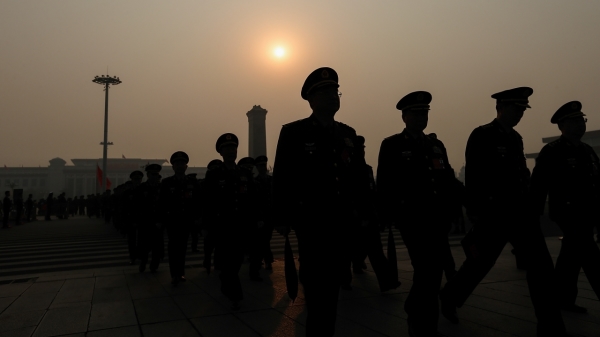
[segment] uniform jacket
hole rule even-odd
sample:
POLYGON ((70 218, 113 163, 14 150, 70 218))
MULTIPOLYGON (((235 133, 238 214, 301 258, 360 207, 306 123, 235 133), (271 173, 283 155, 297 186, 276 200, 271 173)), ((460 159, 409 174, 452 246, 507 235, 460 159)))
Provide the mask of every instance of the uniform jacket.
POLYGON ((526 165, 522 138, 516 130, 506 131, 496 119, 490 123, 476 128, 471 134, 467 142, 466 155, 465 180, 467 211, 469 215, 480 216, 491 216, 521 214, 527 206, 528 188, 530 177, 530 172, 526 165))
POLYGON ((585 217, 589 218, 598 216, 598 205, 600 205, 600 164, 599 159, 592 147, 584 143, 577 145, 570 142, 563 136, 558 139, 544 146, 536 160, 536 165, 531 176, 531 190, 535 206, 539 214, 543 212, 547 196, 548 200, 550 217, 553 221, 560 222, 578 217, 585 217))
POLYGON ((401 133, 387 138, 382 142, 380 150, 377 174, 377 183, 380 200, 382 207, 381 211, 386 221, 402 224, 404 221, 425 220, 432 217, 439 219, 450 221, 454 208, 459 207, 459 201, 456 181, 453 170, 449 163, 446 150, 443 143, 433 135, 423 135, 422 139, 416 139, 405 130, 401 133))
POLYGON ((293 225, 308 224, 313 220, 327 218, 346 222, 357 219, 357 214, 360 210, 359 205, 359 184, 364 180, 360 178, 360 166, 365 160, 354 153, 356 133, 354 129, 340 122, 334 122, 332 127, 323 127, 313 116, 283 126, 279 137, 273 171, 273 198, 278 220, 282 225, 287 224, 293 225))
POLYGON ((132 191, 132 200, 130 205, 132 214, 132 220, 137 224, 139 229, 154 229, 157 222, 160 222, 159 213, 159 202, 160 182, 154 185, 144 182, 132 191))
POLYGON ((208 172, 203 182, 203 196, 205 209, 203 213, 203 220, 208 228, 212 228, 226 224, 233 227, 229 229, 246 231, 250 229, 249 226, 256 228, 256 223, 259 219, 259 214, 256 205, 256 187, 251 174, 245 170, 238 167, 232 170, 227 169, 224 164, 220 167, 212 170, 208 172))
POLYGON ((186 176, 182 177, 170 176, 162 180, 159 193, 158 207, 159 215, 161 222, 168 224, 170 226, 180 227, 191 226, 194 221, 198 218, 199 214, 198 209, 200 195, 197 180, 194 178, 186 176))

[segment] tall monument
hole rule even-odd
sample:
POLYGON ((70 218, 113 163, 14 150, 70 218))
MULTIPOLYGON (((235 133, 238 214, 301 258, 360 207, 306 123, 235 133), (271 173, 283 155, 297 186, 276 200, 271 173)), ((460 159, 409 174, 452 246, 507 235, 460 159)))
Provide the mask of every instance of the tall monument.
POLYGON ((267 110, 260 107, 260 105, 255 105, 247 114, 249 125, 249 148, 248 155, 253 158, 262 155, 266 155, 266 118, 267 110))

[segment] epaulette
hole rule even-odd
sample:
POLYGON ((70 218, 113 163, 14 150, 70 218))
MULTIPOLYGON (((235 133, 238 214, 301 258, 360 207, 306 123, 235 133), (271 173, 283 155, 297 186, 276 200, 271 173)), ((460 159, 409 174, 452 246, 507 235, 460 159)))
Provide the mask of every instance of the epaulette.
POLYGON ((390 139, 390 140, 394 138, 402 136, 401 135, 401 133, 397 133, 397 134, 392 135, 388 137, 384 138, 384 140, 386 140, 390 139))
POLYGON ((304 123, 308 120, 308 118, 304 118, 304 119, 297 120, 283 125, 282 127, 286 128, 287 127, 291 127, 300 125, 304 123))
POLYGON ((561 144, 562 144, 562 139, 560 138, 558 139, 553 141, 547 144, 547 146, 551 147, 555 147, 561 144))

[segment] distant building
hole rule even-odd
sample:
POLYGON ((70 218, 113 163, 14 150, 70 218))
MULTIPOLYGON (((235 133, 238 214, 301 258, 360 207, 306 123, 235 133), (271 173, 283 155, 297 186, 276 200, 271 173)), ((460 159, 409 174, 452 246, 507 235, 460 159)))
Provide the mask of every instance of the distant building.
MULTIPOLYGON (((0 168, 0 191, 11 191, 12 196, 12 189, 22 189, 25 197, 29 194, 33 194, 34 199, 45 198, 50 191, 56 195, 65 191, 67 197, 94 194, 102 191, 97 173, 102 164, 102 159, 71 159, 72 165, 67 165, 66 161, 60 158, 54 158, 49 161, 50 165, 46 167, 8 167, 0 168)), ((144 171, 145 164, 157 164, 162 165, 167 163, 167 159, 107 158, 107 177, 110 181, 113 188, 129 180, 130 173, 136 170, 144 171)), ((204 178, 206 171, 206 167, 189 167, 186 173, 196 173, 198 178, 204 178)), ((170 166, 164 166, 161 175, 165 177, 171 176, 173 172, 170 166)))
MULTIPOLYGON (((587 131, 582 138, 583 142, 591 146, 596 153, 600 156, 600 130, 587 131)), ((552 137, 542 138, 542 143, 547 144, 560 138, 560 136, 554 136, 552 137)), ((530 153, 526 154, 526 159, 535 159, 539 155, 539 151, 535 153, 530 153)))
POLYGON ((248 155, 253 158, 255 158, 261 155, 267 155, 266 140, 266 118, 267 110, 260 107, 260 105, 255 105, 251 110, 246 113, 248 118, 249 128, 249 146, 248 155))

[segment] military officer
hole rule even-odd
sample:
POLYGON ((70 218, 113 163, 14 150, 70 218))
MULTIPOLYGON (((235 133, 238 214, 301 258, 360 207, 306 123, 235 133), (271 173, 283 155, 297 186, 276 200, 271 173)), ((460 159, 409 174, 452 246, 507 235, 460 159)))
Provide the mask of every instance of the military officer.
POLYGON ((334 117, 340 107, 340 94, 338 90, 338 74, 332 68, 324 67, 315 70, 305 80, 301 90, 301 97, 309 102, 312 113, 310 117, 293 122, 283 126, 278 141, 273 171, 273 198, 280 232, 287 235, 289 226, 295 230, 298 241, 298 249, 300 266, 299 277, 303 285, 307 307, 306 336, 330 336, 334 334, 339 289, 348 270, 348 224, 357 221, 357 204, 360 179, 359 166, 362 160, 354 151, 356 131, 348 125, 335 121, 334 117))
POLYGON ((114 221, 121 222, 125 235, 126 235, 130 260, 130 264, 134 265, 137 258, 138 248, 138 230, 134 212, 134 198, 136 193, 136 189, 140 186, 144 176, 143 172, 137 170, 130 173, 130 181, 122 186, 123 190, 117 195, 110 199, 108 198, 105 199, 106 206, 105 211, 107 215, 113 212, 109 209, 114 208, 110 205, 116 203, 115 207, 117 210, 118 216, 114 221))
POLYGON ((132 221, 137 229, 138 233, 138 256, 140 260, 139 272, 145 272, 149 252, 153 253, 150 265, 150 271, 154 273, 157 269, 161 260, 164 255, 164 243, 163 230, 159 224, 159 218, 157 212, 160 187, 160 173, 162 166, 158 164, 150 164, 145 167, 145 171, 147 176, 147 181, 143 183, 133 191, 132 212, 133 216, 132 221))
MULTIPOLYGON (((218 263, 218 253, 216 249, 216 238, 217 234, 214 226, 205 215, 206 210, 202 207, 201 215, 203 242, 204 259, 203 266, 210 274, 212 256, 214 251, 214 266, 215 270, 219 270, 220 266, 218 263)), ((220 159, 213 159, 207 166, 207 175, 212 171, 221 167, 223 163, 220 159)), ((202 180, 200 189, 203 201, 202 204, 206 204, 205 200, 208 197, 205 192, 205 180, 202 180)))
POLYGON ((219 252, 221 272, 220 276, 222 293, 230 299, 232 309, 237 310, 243 297, 239 273, 244 257, 244 249, 251 233, 257 228, 259 220, 257 216, 255 204, 255 193, 251 173, 235 164, 239 142, 237 136, 227 132, 219 137, 215 145, 217 152, 223 157, 223 164, 214 170, 208 171, 204 181, 205 207, 204 217, 213 227, 217 240, 217 248, 219 252))
POLYGON ((272 264, 274 260, 270 245, 274 228, 272 204, 272 176, 268 174, 268 167, 267 169, 268 158, 264 155, 256 156, 255 163, 258 174, 254 179, 256 184, 258 196, 257 196, 259 212, 263 213, 264 225, 260 230, 259 236, 261 256, 264 261, 266 270, 272 270, 272 264))
POLYGON ((565 328, 557 302, 552 294, 554 281, 553 270, 553 263, 540 228, 539 219, 535 219, 529 205, 529 190, 530 173, 526 165, 522 138, 514 128, 520 121, 529 105, 529 98, 534 91, 529 87, 520 87, 493 94, 492 98, 496 100, 497 117, 490 123, 476 128, 470 135, 466 150, 466 170, 465 181, 467 213, 474 227, 473 245, 468 249, 477 253, 468 257, 457 273, 445 286, 440 294, 442 314, 451 321, 458 323, 455 307, 461 307, 478 284, 490 270, 509 239, 525 260, 529 289, 537 320, 537 336, 561 336, 565 334, 565 328))
POLYGON ((428 124, 428 117, 432 95, 425 91, 417 91, 404 96, 395 107, 402 112, 402 118, 406 126, 403 132, 384 139, 380 149, 377 176, 378 189, 382 206, 381 211, 386 222, 395 224, 400 230, 414 269, 413 284, 405 303, 405 310, 407 314, 408 330, 410 336, 435 336, 437 332, 438 312, 439 314, 437 293, 440 288, 446 255, 444 247, 448 245, 447 233, 453 215, 460 204, 454 201, 458 199, 453 168, 450 165, 444 144, 433 134, 427 135, 423 132, 428 124))
POLYGON ((600 164, 599 159, 592 147, 580 141, 586 130, 585 114, 581 111, 582 105, 577 100, 562 105, 551 118, 551 124, 557 124, 561 134, 560 138, 544 146, 536 160, 536 165, 533 171, 531 181, 531 189, 537 211, 542 214, 548 197, 550 218, 557 223, 563 232, 562 247, 556 263, 556 272, 561 309, 584 314, 586 309, 575 304, 577 293, 577 282, 580 270, 582 267, 595 294, 600 298, 600 250, 594 241, 593 234, 594 223, 598 223, 600 198, 600 164))
POLYGON ((185 276, 185 261, 187 246, 191 228, 198 216, 198 187, 195 180, 188 177, 185 173, 189 159, 188 155, 182 151, 177 151, 171 156, 170 161, 174 171, 174 175, 163 179, 160 187, 159 196, 159 216, 161 223, 166 229, 168 237, 168 252, 170 273, 172 278, 171 283, 175 285, 182 281, 186 281, 185 276))
MULTIPOLYGON (((190 231, 191 243, 191 251, 194 252, 199 252, 198 247, 198 243, 200 231, 200 227, 199 220, 193 224, 190 231)), ((199 186, 200 182, 197 177, 197 173, 191 173, 186 175, 191 180, 195 181, 195 184, 199 186)))

